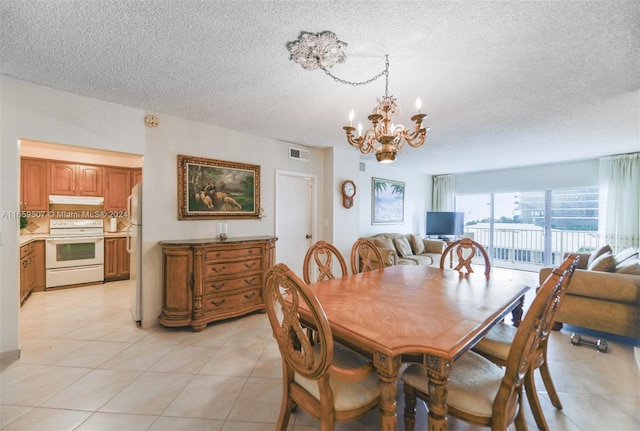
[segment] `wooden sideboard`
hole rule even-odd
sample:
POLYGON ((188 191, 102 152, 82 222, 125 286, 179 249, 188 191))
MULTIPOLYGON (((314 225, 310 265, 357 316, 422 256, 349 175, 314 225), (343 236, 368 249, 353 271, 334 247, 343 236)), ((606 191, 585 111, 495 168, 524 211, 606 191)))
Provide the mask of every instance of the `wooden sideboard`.
POLYGON ((163 250, 163 301, 162 312, 159 318, 160 324, 169 327, 192 326, 196 332, 203 329, 211 322, 243 315, 253 311, 265 309, 262 291, 265 272, 274 265, 276 237, 236 237, 222 241, 217 239, 161 241, 160 244, 163 250))

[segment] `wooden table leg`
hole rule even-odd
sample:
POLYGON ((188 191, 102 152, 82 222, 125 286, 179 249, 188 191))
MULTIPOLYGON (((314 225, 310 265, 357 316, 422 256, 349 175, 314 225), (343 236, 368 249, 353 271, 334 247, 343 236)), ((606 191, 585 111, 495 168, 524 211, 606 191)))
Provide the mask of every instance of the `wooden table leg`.
POLYGON ((380 405, 380 431, 397 431, 397 415, 396 411, 397 407, 396 403, 397 385, 399 371, 401 363, 399 357, 392 357, 375 351, 374 358, 374 365, 378 371, 379 387, 381 392, 380 405))
POLYGON ((447 388, 447 384, 451 370, 451 362, 443 358, 431 355, 427 355, 426 365, 427 373, 429 377, 428 391, 429 395, 428 406, 429 411, 428 418, 428 431, 447 431, 447 416, 448 412, 446 404, 447 388))

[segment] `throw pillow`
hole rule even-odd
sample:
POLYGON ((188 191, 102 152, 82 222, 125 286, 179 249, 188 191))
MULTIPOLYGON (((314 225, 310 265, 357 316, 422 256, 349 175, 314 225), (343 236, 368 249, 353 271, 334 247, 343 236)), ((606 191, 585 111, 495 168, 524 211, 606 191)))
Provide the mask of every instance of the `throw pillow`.
POLYGON ((612 271, 615 267, 615 260, 611 252, 607 252, 594 259, 593 262, 588 266, 587 270, 594 271, 602 271, 607 272, 612 271))
POLYGON ((612 254, 612 250, 609 245, 605 245, 595 252, 591 254, 589 258, 587 263, 587 267, 589 267, 596 258, 607 252, 611 252, 612 254))
POLYGON ((635 257, 638 257, 638 250, 634 248, 630 247, 617 254, 614 258, 616 262, 616 266, 622 263, 628 259, 635 257))
POLYGON ((413 255, 413 252, 410 245, 408 240, 404 237, 398 237, 393 239, 393 241, 400 256, 408 256, 413 255))
POLYGON ((412 234, 410 236, 410 242, 413 253, 417 255, 425 252, 425 249, 423 240, 418 235, 412 234))
POLYGON ((615 273, 625 274, 640 275, 640 258, 636 257, 637 258, 633 258, 627 259, 623 262, 615 266, 615 273))
POLYGON ((374 244, 380 248, 387 249, 391 250, 395 252, 396 250, 393 241, 389 238, 377 238, 374 240, 374 244))

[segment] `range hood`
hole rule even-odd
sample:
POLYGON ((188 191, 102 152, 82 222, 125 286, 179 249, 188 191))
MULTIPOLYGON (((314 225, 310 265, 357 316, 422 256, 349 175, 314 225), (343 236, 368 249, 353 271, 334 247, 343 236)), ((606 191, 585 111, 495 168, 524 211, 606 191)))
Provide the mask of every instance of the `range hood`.
POLYGON ((77 196, 51 195, 49 197, 49 203, 56 205, 60 204, 67 205, 90 205, 95 206, 104 204, 104 197, 77 196))

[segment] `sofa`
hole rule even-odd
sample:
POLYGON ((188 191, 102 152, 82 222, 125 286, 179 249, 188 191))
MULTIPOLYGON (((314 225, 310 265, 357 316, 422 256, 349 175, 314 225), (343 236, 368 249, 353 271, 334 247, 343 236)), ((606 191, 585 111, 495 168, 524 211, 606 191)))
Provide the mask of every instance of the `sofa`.
MULTIPOLYGON (((623 336, 640 340, 640 266, 639 249, 630 248, 614 255, 606 245, 593 254, 579 253, 580 259, 558 312, 556 329, 562 328, 562 323, 623 336)), ((538 275, 541 285, 553 268, 543 268, 538 275)))
POLYGON ((380 251, 385 261, 385 266, 402 265, 425 265, 439 267, 442 254, 446 246, 445 241, 437 239, 426 239, 414 234, 386 233, 381 233, 366 238, 370 241, 373 242, 380 251))

